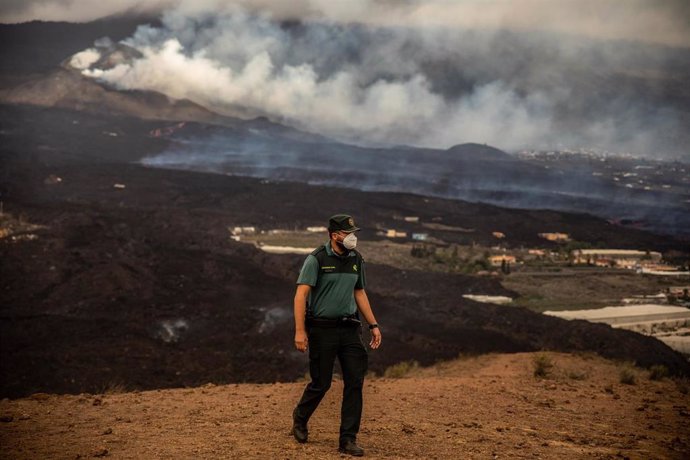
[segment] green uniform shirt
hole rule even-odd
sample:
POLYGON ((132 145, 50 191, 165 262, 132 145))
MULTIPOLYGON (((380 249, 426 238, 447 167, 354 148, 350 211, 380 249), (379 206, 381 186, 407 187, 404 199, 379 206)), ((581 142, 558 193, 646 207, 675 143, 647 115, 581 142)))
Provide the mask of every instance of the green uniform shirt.
POLYGON ((366 280, 363 260, 358 256, 356 251, 350 251, 342 256, 334 252, 329 242, 324 245, 326 254, 320 254, 321 265, 316 255, 311 254, 306 258, 296 284, 304 284, 312 287, 308 300, 309 310, 315 317, 334 319, 340 317, 354 314, 357 308, 354 296, 354 289, 365 289, 366 280))

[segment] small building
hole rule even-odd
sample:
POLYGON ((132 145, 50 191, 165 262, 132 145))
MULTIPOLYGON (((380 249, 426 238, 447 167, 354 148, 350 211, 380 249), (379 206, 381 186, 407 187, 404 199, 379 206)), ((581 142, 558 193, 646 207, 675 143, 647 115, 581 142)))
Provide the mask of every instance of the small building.
POLYGON ((690 294, 690 285, 686 285, 688 286, 672 286, 667 288, 667 293, 671 295, 688 297, 690 294))
POLYGON ((398 231, 394 229, 388 229, 386 233, 386 237, 391 238, 406 238, 407 236, 407 232, 399 231, 398 231))
POLYGON ((492 266, 500 266, 504 263, 509 264, 515 264, 516 262, 516 257, 511 255, 495 255, 489 257, 489 261, 492 266))
POLYGON ((541 249, 529 249, 528 252, 528 254, 540 257, 544 257, 545 255, 545 251, 541 249))
POLYGON ((256 228, 252 226, 235 226, 230 232, 234 235, 243 235, 241 234, 248 235, 255 234, 256 232, 256 228))
POLYGON ((428 233, 412 233, 412 239, 416 241, 426 241, 428 238, 428 233))
POLYGON ((497 231, 492 232, 492 234, 495 238, 500 239, 501 239, 505 238, 505 234, 501 232, 497 231))
POLYGON ((419 221, 419 217, 417 216, 405 216, 404 219, 405 222, 416 223, 420 222, 419 221))
POLYGON ((594 261, 594 265, 598 267, 612 267, 616 265, 616 264, 613 260, 605 258, 599 258, 601 259, 597 259, 594 261))
POLYGON ((571 257, 574 264, 582 264, 597 265, 598 260, 603 259, 612 262, 612 265, 624 268, 634 268, 640 265, 642 261, 654 263, 658 263, 662 257, 661 253, 653 251, 627 250, 623 249, 579 249, 571 252, 571 257))
POLYGON ((656 263, 641 262, 640 265, 643 269, 644 268, 655 271, 664 272, 673 272, 677 271, 677 268, 669 265, 656 263))
POLYGON ((547 232, 543 233, 539 233, 538 236, 552 242, 562 242, 569 241, 570 239, 569 234, 564 233, 552 232, 547 232))

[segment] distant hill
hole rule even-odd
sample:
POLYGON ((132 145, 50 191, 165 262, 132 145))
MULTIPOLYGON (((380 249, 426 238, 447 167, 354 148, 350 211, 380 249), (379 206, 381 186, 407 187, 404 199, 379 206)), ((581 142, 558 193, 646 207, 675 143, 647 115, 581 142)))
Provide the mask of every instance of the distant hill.
POLYGON ((473 143, 464 143, 466 144, 455 145, 447 150, 448 153, 459 156, 462 160, 469 161, 508 161, 517 162, 517 160, 505 152, 491 146, 473 143))
POLYGON ((92 79, 86 78, 74 69, 58 68, 36 78, 27 81, 13 88, 0 90, 0 103, 21 104, 70 109, 94 113, 135 116, 142 119, 169 120, 197 120, 209 123, 219 123, 225 121, 224 117, 214 113, 197 104, 186 100, 175 101, 162 94, 149 91, 119 91, 102 86, 92 79))
POLYGON ((130 36, 134 33, 139 24, 146 23, 156 24, 158 19, 136 16, 127 17, 116 17, 80 24, 61 22, 48 22, 36 21, 20 24, 0 24, 0 90, 14 87, 43 76, 57 68, 68 57, 93 45, 94 41, 106 37, 116 42, 130 36))
POLYGON ((105 37, 118 41, 131 36, 140 24, 150 23, 154 24, 158 23, 158 19, 136 16, 108 18, 87 23, 48 22, 36 21, 20 24, 0 24, 0 75, 4 76, 8 75, 16 77, 13 82, 28 75, 45 73, 53 69, 70 56, 91 46, 95 40, 105 37))

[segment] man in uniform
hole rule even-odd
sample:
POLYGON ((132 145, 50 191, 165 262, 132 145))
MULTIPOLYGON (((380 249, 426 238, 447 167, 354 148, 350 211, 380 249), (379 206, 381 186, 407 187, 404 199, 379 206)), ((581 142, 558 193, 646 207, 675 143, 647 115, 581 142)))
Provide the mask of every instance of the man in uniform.
POLYGON ((339 213, 329 219, 329 241, 307 256, 297 281, 297 288, 294 300, 295 331, 295 347, 302 352, 309 350, 309 366, 311 379, 293 413, 293 434, 298 442, 305 443, 308 437, 307 422, 330 387, 335 359, 339 360, 343 375, 344 387, 341 414, 339 452, 361 457, 365 452, 356 443, 356 436, 359 430, 362 410, 362 387, 368 364, 368 353, 363 343, 359 313, 367 321, 371 333, 370 348, 375 349, 381 345, 381 334, 365 291, 366 279, 363 259, 355 248, 357 240, 355 232, 359 230, 351 216, 339 213))

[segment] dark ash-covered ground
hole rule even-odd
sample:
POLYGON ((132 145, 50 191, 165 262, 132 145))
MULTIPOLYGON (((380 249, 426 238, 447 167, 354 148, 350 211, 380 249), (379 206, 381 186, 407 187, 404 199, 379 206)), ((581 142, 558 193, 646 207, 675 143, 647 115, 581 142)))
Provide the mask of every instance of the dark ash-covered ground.
MULTIPOLYGON (((555 212, 510 210, 484 205, 395 193, 373 193, 248 178, 148 168, 131 162, 168 148, 165 140, 149 137, 149 132, 168 123, 62 110, 3 106, 0 114, 2 125, 0 188, 5 214, 43 228, 31 231, 38 239, 17 241, 0 240, 0 395, 16 397, 40 391, 63 392, 99 391, 110 386, 140 389, 197 385, 208 382, 266 382, 295 379, 306 372, 305 357, 292 349, 291 304, 296 276, 303 257, 270 255, 229 239, 228 227, 247 224, 267 229, 322 225, 329 214, 341 211, 356 214, 364 239, 374 239, 376 226, 401 226, 395 216, 416 215, 425 222, 440 216, 443 224, 475 229, 471 234, 447 232, 439 236, 456 243, 490 243, 493 229, 510 229, 509 245, 528 246, 539 242, 537 232, 559 229, 579 240, 632 248, 684 250, 681 242, 636 230, 618 227, 593 217, 555 212)), ((371 368, 378 372, 399 361, 415 359, 425 364, 463 354, 493 351, 592 350, 610 358, 635 361, 644 367, 660 362, 676 373, 690 373, 688 361, 655 339, 584 322, 567 322, 519 309, 478 304, 462 298, 465 293, 511 295, 496 279, 434 273, 369 264, 370 297, 384 331, 384 347, 371 354, 371 368)))

